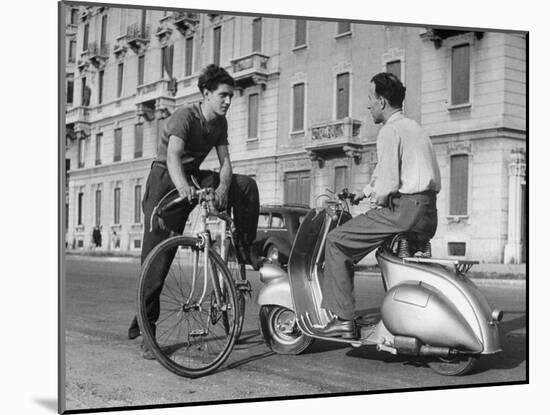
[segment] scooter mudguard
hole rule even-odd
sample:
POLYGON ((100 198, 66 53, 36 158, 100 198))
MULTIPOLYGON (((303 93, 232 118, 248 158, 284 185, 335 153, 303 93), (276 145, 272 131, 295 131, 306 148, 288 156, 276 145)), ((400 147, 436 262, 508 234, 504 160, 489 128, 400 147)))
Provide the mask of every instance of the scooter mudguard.
POLYGON ((264 264, 260 270, 260 279, 262 283, 264 283, 258 294, 257 302, 260 306, 267 305, 278 305, 294 311, 294 307, 292 300, 289 277, 287 273, 279 267, 273 264, 264 264))
POLYGON ((482 344, 460 312, 453 304, 434 288, 421 282, 411 282, 397 285, 390 289, 386 295, 381 307, 381 314, 384 324, 392 334, 409 337, 417 337, 422 343, 432 346, 450 347, 468 352, 479 353, 483 350, 482 344))
MULTIPOLYGON (((395 287, 414 282, 416 284, 421 283, 424 288, 429 289, 453 306, 450 308, 442 305, 438 307, 438 318, 442 318, 443 313, 447 313, 447 317, 456 314, 455 324, 461 325, 466 324, 474 334, 482 346, 481 353, 488 354, 495 353, 501 351, 498 326, 492 319, 492 309, 483 295, 473 282, 464 275, 457 275, 451 270, 437 264, 420 264, 404 263, 402 259, 393 256, 385 252, 378 251, 377 255, 386 289, 390 291, 395 287)), ((462 334, 462 342, 466 342, 469 335, 462 334)), ((427 339, 431 339, 435 335, 426 333, 427 339)), ((434 327, 447 327, 438 325, 430 324, 434 327)), ((471 348, 475 343, 469 342, 471 348)), ((436 301, 435 295, 432 301, 436 301)), ((385 298, 393 298, 389 296, 385 298)))

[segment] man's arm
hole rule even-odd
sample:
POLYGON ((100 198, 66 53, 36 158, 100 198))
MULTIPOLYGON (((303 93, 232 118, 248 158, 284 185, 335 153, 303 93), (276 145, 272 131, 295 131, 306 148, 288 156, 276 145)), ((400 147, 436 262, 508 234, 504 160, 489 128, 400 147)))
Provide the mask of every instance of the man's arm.
POLYGON ((393 127, 387 125, 381 129, 377 142, 378 162, 375 170, 376 178, 374 185, 374 194, 378 205, 386 206, 389 195, 398 191, 400 184, 401 156, 400 155, 401 150, 400 139, 396 131, 393 127))
POLYGON ((216 199, 218 208, 222 210, 226 208, 228 198, 228 194, 232 176, 232 167, 228 147, 227 145, 217 145, 216 150, 220 165, 220 174, 219 172, 220 183, 218 187, 215 191, 216 195, 216 199))
POLYGON ((169 138, 167 150, 167 166, 169 175, 181 198, 187 198, 190 202, 195 192, 194 186, 190 185, 183 171, 181 160, 184 150, 185 143, 183 139, 172 134, 169 138))

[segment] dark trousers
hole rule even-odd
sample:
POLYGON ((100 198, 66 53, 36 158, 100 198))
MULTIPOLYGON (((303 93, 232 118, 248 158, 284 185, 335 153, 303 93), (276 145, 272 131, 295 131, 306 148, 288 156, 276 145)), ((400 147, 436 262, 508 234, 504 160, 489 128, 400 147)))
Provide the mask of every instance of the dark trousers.
MULTIPOLYGON (((170 229, 150 228, 151 215, 154 208, 168 192, 174 188, 167 169, 165 165, 155 162, 150 171, 142 204, 144 215, 144 232, 141 259, 142 264, 152 249, 170 236, 170 230, 182 234, 187 219, 195 204, 183 203, 180 208, 167 214, 166 223, 170 229)), ((256 182, 248 176, 233 173, 228 196, 228 207, 233 213, 233 217, 236 229, 236 245, 249 249, 255 239, 259 213, 259 194, 256 182)), ((175 254, 176 250, 172 250, 156 260, 154 266, 156 270, 152 275, 156 277, 151 279, 145 289, 147 312, 150 321, 154 322, 158 320, 160 304, 159 299, 163 284, 175 254)), ((201 188, 208 187, 216 188, 220 182, 218 173, 210 171, 197 171, 192 173, 198 180, 201 188)), ((177 197, 176 191, 173 198, 177 197)))
POLYGON ((322 283, 322 292, 323 296, 322 307, 330 310, 341 318, 350 320, 355 317, 354 276, 354 265, 379 246, 388 238, 402 232, 413 232, 423 234, 427 239, 434 236, 437 226, 437 214, 435 194, 431 195, 420 194, 410 195, 398 195, 391 199, 390 207, 386 207, 379 209, 372 209, 350 220, 343 225, 332 230, 328 235, 325 250, 325 262, 324 277, 322 283))

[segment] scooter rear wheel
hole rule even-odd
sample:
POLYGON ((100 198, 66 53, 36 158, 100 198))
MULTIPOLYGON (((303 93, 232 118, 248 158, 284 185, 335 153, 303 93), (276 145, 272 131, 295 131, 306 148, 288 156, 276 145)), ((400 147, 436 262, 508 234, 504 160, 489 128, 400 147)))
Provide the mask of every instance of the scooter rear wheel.
POLYGON ((307 350, 313 342, 313 338, 305 335, 297 326, 295 319, 295 314, 293 311, 281 306, 261 306, 259 315, 261 332, 269 348, 278 354, 291 355, 297 355, 307 350))
POLYGON ((461 376, 466 374, 473 370, 479 360, 479 355, 461 355, 451 358, 435 357, 427 362, 428 366, 437 373, 446 376, 461 376))

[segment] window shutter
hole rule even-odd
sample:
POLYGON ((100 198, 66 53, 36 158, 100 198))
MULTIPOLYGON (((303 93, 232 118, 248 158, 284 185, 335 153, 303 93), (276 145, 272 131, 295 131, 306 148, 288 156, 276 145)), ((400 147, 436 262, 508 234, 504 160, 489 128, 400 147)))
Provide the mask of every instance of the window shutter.
POLYGON ((140 55, 138 58, 138 86, 144 84, 144 63, 145 55, 140 55))
POLYGON ((96 135, 96 142, 95 161, 95 165, 100 165, 101 163, 101 151, 102 139, 103 135, 104 134, 100 133, 96 135))
POLYGON ((95 211, 96 211, 95 223, 96 227, 101 225, 101 190, 96 190, 95 211))
POLYGON ((345 188, 349 188, 348 171, 348 170, 347 166, 339 166, 335 168, 335 185, 334 190, 335 192, 339 192, 345 188))
POLYGON ((253 20, 252 41, 252 52, 260 52, 261 50, 262 36, 262 19, 258 18, 253 20))
POLYGON ((386 63, 386 72, 394 75, 399 79, 401 79, 401 63, 400 59, 395 61, 389 62, 386 63))
POLYGON ((136 124, 135 127, 135 133, 134 154, 134 158, 137 158, 142 157, 143 153, 143 124, 136 124))
POLYGON ((221 55, 221 27, 216 27, 214 30, 214 46, 213 63, 217 65, 221 64, 220 63, 221 55))
POLYGON ((461 45, 452 48, 452 69, 451 74, 452 80, 451 101, 452 105, 467 103, 470 101, 470 53, 470 45, 461 45))
POLYGON ((134 200, 134 223, 141 223, 141 185, 136 185, 135 187, 134 200))
POLYGON ((119 63, 118 65, 118 69, 117 88, 117 98, 120 98, 122 94, 123 81, 124 65, 123 63, 119 63))
POLYGON ((345 73, 337 76, 337 119, 348 117, 349 113, 349 73, 345 73))
POLYGON ((115 139, 114 148, 114 159, 112 159, 116 162, 121 160, 121 156, 122 136, 122 130, 123 129, 119 128, 114 130, 114 141, 115 139))
POLYGON ((191 37, 186 39, 185 44, 185 76, 191 76, 192 74, 193 58, 193 37, 191 37))
POLYGON ((258 94, 250 94, 249 97, 248 120, 248 138, 258 138, 258 130, 259 96, 258 94))
POLYGON ((82 225, 82 218, 83 200, 83 196, 84 196, 82 192, 81 191, 78 195, 77 218, 77 223, 78 225, 82 225))
POLYGON ((450 215, 468 215, 468 155, 456 155, 451 157, 451 161, 450 206, 450 215))
POLYGON ((118 187, 114 189, 114 224, 119 224, 120 222, 120 187, 119 189, 118 187))
POLYGON ((301 46, 306 44, 306 20, 296 20, 295 29, 295 47, 301 46))
POLYGON ((298 84, 293 87, 293 126, 292 131, 299 131, 304 130, 304 113, 305 105, 304 107, 305 95, 305 89, 304 84, 298 84))

